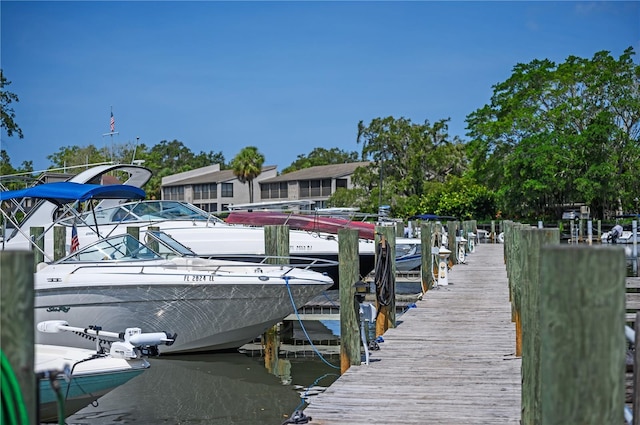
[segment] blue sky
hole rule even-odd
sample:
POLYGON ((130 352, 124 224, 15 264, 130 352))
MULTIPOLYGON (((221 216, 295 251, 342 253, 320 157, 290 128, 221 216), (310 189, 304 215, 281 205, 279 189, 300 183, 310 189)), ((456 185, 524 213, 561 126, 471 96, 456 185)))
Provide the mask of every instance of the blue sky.
POLYGON ((413 1, 409 2, 322 2, 300 1, 283 2, 55 1, 1 1, 1 67, 11 84, 7 89, 21 98, 13 107, 25 139, 2 135, 1 148, 7 151, 14 166, 31 159, 36 170, 51 166, 46 157, 69 145, 107 147, 111 108, 116 121, 114 143, 143 143, 150 147, 164 140, 178 139, 194 152, 222 152, 228 162, 245 146, 254 145, 265 155, 265 164, 277 165, 280 170, 317 147, 361 151, 356 139, 358 122, 390 116, 407 118, 416 123, 450 118, 449 133, 465 139, 465 116, 489 102, 493 85, 508 79, 515 64, 543 58, 562 63, 570 55, 591 58, 596 51, 607 50, 617 57, 630 45, 640 55, 640 2, 460 2, 413 1))

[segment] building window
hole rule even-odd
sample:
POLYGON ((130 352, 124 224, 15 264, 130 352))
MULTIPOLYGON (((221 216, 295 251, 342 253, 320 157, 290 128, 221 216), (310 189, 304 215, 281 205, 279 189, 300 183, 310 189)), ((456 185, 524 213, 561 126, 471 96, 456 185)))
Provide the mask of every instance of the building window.
POLYGON ((336 179, 336 189, 343 188, 347 189, 348 185, 348 180, 346 179, 336 179))
POLYGON ((321 196, 326 197, 331 196, 331 179, 323 179, 321 182, 321 196))
POLYGON ((200 204, 194 204, 194 205, 203 210, 207 212, 217 212, 217 203, 202 203, 200 204))
POLYGON ((271 183, 261 184, 261 199, 267 199, 288 198, 288 184, 285 182, 281 182, 279 183, 271 183))
POLYGON ((163 188, 163 199, 168 200, 184 200, 184 186, 170 186, 172 187, 167 187, 163 188))
POLYGON ((283 182, 278 184, 279 188, 278 187, 279 193, 279 198, 288 198, 288 184, 287 182, 283 182))
POLYGON ((299 194, 300 198, 307 198, 309 197, 310 189, 310 182, 307 180, 301 180, 303 181, 299 181, 299 194))
POLYGON ((221 197, 233 197, 233 183, 222 183, 221 186, 221 197))
POLYGON ((331 195, 331 179, 323 179, 321 180, 303 180, 299 181, 300 194, 300 198, 317 197, 327 197, 331 195))
POLYGON ((197 184, 193 186, 194 200, 205 199, 217 199, 217 183, 211 183, 209 184, 197 184))

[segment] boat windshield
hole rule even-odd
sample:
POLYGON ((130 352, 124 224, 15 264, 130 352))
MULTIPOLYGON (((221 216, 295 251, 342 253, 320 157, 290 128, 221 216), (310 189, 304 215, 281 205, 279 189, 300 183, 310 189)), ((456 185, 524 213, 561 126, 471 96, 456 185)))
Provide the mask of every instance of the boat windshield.
POLYGON ((398 257, 400 256, 413 255, 416 253, 418 246, 415 244, 397 244, 395 248, 396 250, 396 256, 398 257))
MULTIPOLYGON (((183 202, 162 200, 158 201, 148 200, 149 201, 131 202, 108 208, 98 208, 93 212, 89 211, 82 215, 82 222, 88 225, 95 225, 97 220, 98 225, 139 222, 162 221, 170 220, 207 221, 213 224, 223 223, 222 220, 200 209, 193 205, 183 202)), ((73 224, 73 217, 62 222, 69 226, 73 224)))
POLYGON ((175 256, 196 256, 198 255, 164 232, 155 230, 147 230, 145 234, 146 236, 145 242, 162 256, 167 258, 175 256))
POLYGON ((123 235, 115 236, 96 242, 64 258, 59 262, 89 262, 104 261, 137 260, 141 259, 148 260, 153 260, 162 258, 158 254, 148 247, 132 236, 124 233, 123 235))

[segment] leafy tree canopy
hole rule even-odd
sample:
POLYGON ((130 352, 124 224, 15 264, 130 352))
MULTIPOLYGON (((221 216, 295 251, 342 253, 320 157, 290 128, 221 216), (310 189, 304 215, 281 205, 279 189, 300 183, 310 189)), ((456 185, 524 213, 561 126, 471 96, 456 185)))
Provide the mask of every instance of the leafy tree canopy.
POLYGON ((30 185, 31 178, 31 173, 33 170, 33 166, 32 161, 24 161, 20 167, 14 168, 11 164, 10 158, 8 154, 5 150, 0 150, 0 175, 3 179, 0 179, 0 184, 8 190, 20 189, 30 185))
POLYGON ((10 105, 14 102, 19 102, 19 99, 17 95, 7 90, 6 87, 12 83, 7 80, 2 69, 0 69, 0 127, 6 131, 8 137, 12 137, 15 133, 19 138, 23 138, 23 134, 22 130, 15 121, 15 113, 13 109, 10 105))
POLYGON ((338 148, 332 148, 328 150, 324 148, 315 148, 307 155, 298 155, 297 159, 290 165, 282 170, 282 174, 316 166, 338 164, 356 162, 360 161, 358 153, 354 151, 350 152, 345 151, 338 148))
POLYGON ((153 173, 152 177, 145 187, 148 197, 158 199, 162 198, 160 192, 162 177, 203 167, 214 164, 220 164, 222 170, 226 167, 225 159, 222 152, 215 153, 211 151, 207 153, 202 152, 195 154, 180 141, 175 139, 171 141, 164 140, 148 149, 143 145, 138 147, 136 158, 144 160, 144 166, 150 169, 153 173))
POLYGON ((162 177, 214 164, 220 164, 222 169, 226 168, 224 155, 220 152, 202 152, 195 154, 181 142, 177 140, 169 141, 163 140, 149 149, 145 144, 135 145, 131 143, 114 145, 100 149, 91 144, 85 147, 75 146, 61 147, 57 152, 47 157, 52 163, 52 168, 65 168, 72 172, 79 171, 84 168, 75 168, 73 167, 106 162, 131 163, 134 159, 144 161, 143 165, 151 170, 153 174, 150 180, 144 188, 150 198, 160 199, 160 189, 162 177))
POLYGON ((365 169, 358 170, 354 176, 354 183, 368 191, 370 195, 378 194, 380 204, 391 205, 393 214, 399 202, 405 202, 405 198, 420 197, 425 193, 426 184, 430 182, 444 182, 449 175, 461 175, 466 166, 463 143, 455 136, 452 140, 448 133, 448 119, 443 119, 432 124, 427 120, 421 124, 416 124, 405 118, 397 118, 391 117, 375 118, 366 127, 361 120, 358 125, 358 143, 362 142, 362 160, 371 160, 371 164, 365 169))
POLYGON ((495 193, 486 187, 477 183, 469 177, 460 177, 452 176, 443 184, 432 184, 428 194, 422 197, 414 211, 407 210, 407 215, 430 213, 445 216, 454 216, 461 220, 473 219, 480 220, 489 220, 497 218, 498 213, 495 193))
POLYGON ((633 49, 629 47, 617 60, 604 50, 588 59, 571 56, 559 65, 547 60, 534 60, 526 64, 517 64, 508 80, 494 86, 491 102, 467 116, 467 127, 470 138, 467 153, 471 161, 472 176, 491 187, 499 188, 499 201, 503 209, 514 215, 526 217, 557 218, 568 205, 587 203, 596 217, 603 218, 614 211, 631 210, 638 207, 637 195, 640 190, 640 67, 632 61, 633 49))

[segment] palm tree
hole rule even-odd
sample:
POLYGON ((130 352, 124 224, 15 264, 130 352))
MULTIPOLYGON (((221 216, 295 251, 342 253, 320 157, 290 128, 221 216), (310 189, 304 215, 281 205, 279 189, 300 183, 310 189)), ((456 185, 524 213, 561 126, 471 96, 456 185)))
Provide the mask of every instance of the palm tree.
POLYGON ((233 159, 230 164, 234 174, 238 178, 241 183, 249 182, 249 187, 250 203, 253 203, 253 180, 260 175, 265 158, 263 154, 261 154, 255 146, 249 146, 242 149, 233 159))

